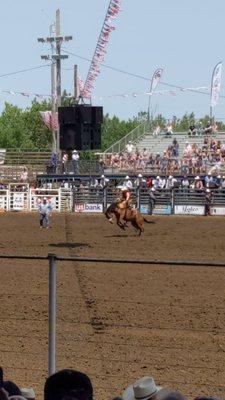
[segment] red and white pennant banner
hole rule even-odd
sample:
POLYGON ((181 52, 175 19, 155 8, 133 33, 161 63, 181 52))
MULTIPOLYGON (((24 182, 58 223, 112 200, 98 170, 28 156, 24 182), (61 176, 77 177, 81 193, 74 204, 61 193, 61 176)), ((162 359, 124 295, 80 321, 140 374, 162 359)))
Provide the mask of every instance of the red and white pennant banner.
POLYGON ((111 32, 115 30, 115 26, 111 22, 117 17, 120 11, 121 0, 110 0, 110 1, 105 18, 98 40, 93 57, 91 63, 83 89, 80 93, 80 97, 90 99, 92 91, 94 88, 94 82, 98 76, 100 72, 100 66, 104 61, 105 54, 107 53, 106 48, 108 44, 111 32))

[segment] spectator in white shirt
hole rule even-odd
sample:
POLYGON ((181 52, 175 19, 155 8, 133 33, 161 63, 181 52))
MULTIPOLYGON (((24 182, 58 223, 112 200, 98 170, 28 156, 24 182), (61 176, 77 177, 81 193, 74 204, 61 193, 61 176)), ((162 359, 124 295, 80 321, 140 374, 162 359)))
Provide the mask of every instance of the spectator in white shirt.
POLYGON ((99 185, 101 188, 105 188, 107 185, 109 181, 109 179, 104 176, 106 175, 101 175, 101 177, 99 185))
POLYGON ((157 176, 155 180, 153 180, 153 187, 156 189, 163 189, 165 185, 165 179, 161 179, 160 176, 157 176))
POLYGON ((170 175, 167 180, 166 183, 166 189, 171 190, 174 186, 174 185, 177 181, 176 177, 175 179, 172 175, 170 175))
POLYGON ((133 187, 132 181, 131 181, 129 176, 128 175, 125 177, 125 181, 123 183, 123 187, 125 187, 129 189, 132 189, 133 187))
POLYGON ((189 187, 190 184, 188 179, 187 176, 184 176, 184 177, 181 182, 181 187, 182 185, 183 190, 188 191, 189 187))
POLYGON ((26 167, 24 167, 22 173, 21 171, 20 180, 23 182, 27 182, 28 176, 28 171, 26 167))
POLYGON ((78 167, 79 155, 77 151, 78 150, 73 150, 72 155, 72 161, 74 174, 77 174, 78 172, 78 167))
POLYGON ((134 146, 130 140, 126 146, 126 150, 129 155, 131 155, 134 149, 134 146))
POLYGON ((222 176, 221 184, 221 188, 224 189, 225 189, 225 176, 222 176))
POLYGON ((166 126, 166 136, 171 136, 173 133, 173 129, 172 124, 169 120, 166 126))
POLYGON ((158 136, 159 133, 160 135, 161 129, 159 125, 157 125, 154 130, 153 132, 153 136, 158 136))

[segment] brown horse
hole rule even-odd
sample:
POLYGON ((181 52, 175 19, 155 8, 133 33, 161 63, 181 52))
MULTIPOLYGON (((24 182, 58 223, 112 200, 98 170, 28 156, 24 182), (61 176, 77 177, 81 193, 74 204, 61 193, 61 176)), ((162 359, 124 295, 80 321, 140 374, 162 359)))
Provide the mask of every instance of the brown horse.
POLYGON ((112 203, 107 209, 105 213, 107 219, 112 223, 113 223, 113 216, 115 215, 117 221, 117 225, 122 229, 125 229, 127 226, 127 222, 131 222, 132 226, 136 229, 139 230, 139 237, 144 231, 144 222, 148 223, 152 223, 149 221, 145 218, 144 218, 140 212, 134 209, 120 207, 118 203, 112 203), (121 222, 125 220, 125 223, 121 222))

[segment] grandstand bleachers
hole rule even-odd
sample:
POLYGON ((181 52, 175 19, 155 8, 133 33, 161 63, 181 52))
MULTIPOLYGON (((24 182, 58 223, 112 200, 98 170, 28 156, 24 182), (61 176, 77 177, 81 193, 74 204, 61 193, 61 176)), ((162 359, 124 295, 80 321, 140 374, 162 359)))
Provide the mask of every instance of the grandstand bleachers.
POLYGON ((131 133, 125 136, 125 140, 117 142, 103 153, 103 158, 106 165, 105 173, 117 173, 124 172, 128 174, 138 174, 136 173, 155 174, 163 173, 166 174, 178 174, 182 173, 181 169, 184 167, 183 172, 189 170, 185 173, 206 173, 210 171, 224 173, 225 171, 225 157, 224 153, 225 143, 225 132, 218 132, 209 136, 202 134, 190 137, 186 132, 176 132, 169 136, 164 133, 157 135, 152 134, 150 130, 145 129, 144 134, 138 136, 135 140, 131 140, 131 133), (132 157, 130 157, 127 148, 129 143, 133 143, 132 157), (190 150, 184 152, 187 141, 190 146, 190 150), (177 153, 177 147, 173 142, 175 138, 179 147, 177 153), (176 147, 176 153, 172 151, 176 147), (207 143, 203 142, 207 139, 207 143), (219 153, 216 152, 219 148, 219 153))
MULTIPOLYGON (((202 147, 205 136, 204 135, 192 137, 188 137, 187 133, 174 133, 171 137, 167 137, 163 134, 157 135, 159 136, 154 136, 150 133, 148 133, 137 142, 135 143, 138 149, 142 151, 145 147, 151 154, 156 155, 157 153, 162 154, 167 149, 169 145, 171 145, 172 141, 176 138, 179 144, 179 152, 181 156, 182 154, 187 140, 191 144, 195 143, 199 146, 202 147)), ((220 140, 223 145, 225 142, 225 132, 220 132, 214 136, 216 140, 220 140)))
POLYGON ((51 152, 49 151, 43 151, 45 152, 39 151, 31 151, 33 152, 20 150, 21 151, 10 150, 6 150, 5 161, 4 163, 7 165, 27 165, 25 166, 32 165, 40 165, 44 164, 45 165, 50 160, 51 156, 51 152))

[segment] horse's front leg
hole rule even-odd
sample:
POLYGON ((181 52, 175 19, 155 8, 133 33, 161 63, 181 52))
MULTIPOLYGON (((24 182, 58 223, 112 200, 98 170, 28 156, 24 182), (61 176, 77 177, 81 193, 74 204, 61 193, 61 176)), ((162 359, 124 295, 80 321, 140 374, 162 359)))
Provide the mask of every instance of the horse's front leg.
POLYGON ((117 224, 120 228, 124 230, 125 228, 125 226, 123 222, 122 221, 121 215, 119 214, 116 216, 117 220, 117 224))

